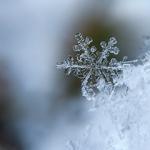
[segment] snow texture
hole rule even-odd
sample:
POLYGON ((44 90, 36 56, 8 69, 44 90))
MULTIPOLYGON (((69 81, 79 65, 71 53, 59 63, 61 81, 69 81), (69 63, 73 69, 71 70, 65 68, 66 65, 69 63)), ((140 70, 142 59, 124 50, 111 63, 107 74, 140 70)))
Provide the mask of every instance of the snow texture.
MULTIPOLYGON (((98 60, 99 64, 98 67, 93 65, 89 67, 92 72, 89 72, 84 75, 84 80, 82 84, 82 86, 87 86, 89 81, 88 80, 94 73, 92 74, 93 70, 95 72, 100 69, 103 70, 103 66, 104 67, 112 68, 106 76, 112 81, 109 83, 105 78, 100 75, 96 84, 98 89, 102 92, 97 93, 92 102, 93 105, 90 109, 91 113, 93 113, 93 119, 89 123, 83 132, 77 138, 73 140, 69 140, 67 144, 67 149, 70 150, 150 150, 150 91, 150 75, 149 77, 150 69, 150 54, 147 52, 143 58, 139 58, 138 61, 123 61, 121 62, 115 61, 115 64, 111 65, 106 56, 112 52, 117 55, 119 51, 116 47, 115 49, 116 40, 112 37, 107 44, 103 42, 102 47, 102 52, 98 60), (113 87, 113 91, 112 89, 110 93, 107 87, 110 83, 113 87), (115 80, 111 78, 113 78, 112 73, 113 69, 115 69, 115 80), (107 63, 101 63, 106 59, 107 63), (118 51, 114 53, 114 49, 118 51), (86 85, 83 84, 86 81, 86 85), (117 73, 117 80, 116 78, 117 73)), ((150 47, 150 38, 145 38, 145 47, 148 51, 148 47, 150 47)), ((67 68, 65 62, 61 65, 58 66, 65 69, 67 68)), ((92 58, 87 55, 85 60, 92 58)), ((67 69, 74 65, 72 62, 67 69)), ((85 53, 89 54, 89 50, 85 53)), ((95 62, 97 64, 97 58, 95 62)))

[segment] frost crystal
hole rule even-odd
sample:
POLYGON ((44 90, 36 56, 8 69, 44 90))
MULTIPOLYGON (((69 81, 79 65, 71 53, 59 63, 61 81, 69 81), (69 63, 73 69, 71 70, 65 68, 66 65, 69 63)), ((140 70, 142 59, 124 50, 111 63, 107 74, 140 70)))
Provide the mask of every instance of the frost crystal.
POLYGON ((92 38, 88 37, 84 37, 81 33, 77 33, 75 36, 77 43, 73 48, 73 50, 76 54, 74 58, 70 56, 62 62, 63 63, 57 65, 58 70, 59 69, 64 69, 67 74, 72 74, 76 76, 82 80, 82 95, 86 97, 89 100, 93 99, 96 95, 97 92, 107 92, 110 94, 119 83, 118 81, 122 76, 123 69, 130 66, 131 65, 137 61, 127 61, 127 57, 124 57, 122 61, 119 61, 115 58, 110 58, 110 54, 112 56, 118 55, 119 51, 120 51, 118 47, 116 46, 117 42, 117 41, 114 37, 110 37, 108 43, 104 41, 103 40, 100 44, 101 49, 98 49, 90 44, 93 42, 92 38))

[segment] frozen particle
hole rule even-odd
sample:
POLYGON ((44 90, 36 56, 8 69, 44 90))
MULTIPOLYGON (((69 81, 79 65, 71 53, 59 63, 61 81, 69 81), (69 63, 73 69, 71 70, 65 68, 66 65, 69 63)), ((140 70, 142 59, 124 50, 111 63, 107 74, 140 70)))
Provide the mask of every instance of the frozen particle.
POLYGON ((117 82, 119 78, 120 80, 121 74, 124 68, 129 66, 135 62, 133 61, 127 61, 127 57, 124 57, 122 61, 119 61, 115 58, 110 59, 110 54, 117 55, 118 55, 119 51, 120 51, 118 47, 116 46, 117 42, 116 38, 112 37, 109 38, 108 42, 103 41, 100 43, 101 49, 97 49, 95 46, 91 46, 92 41, 94 40, 90 37, 85 37, 80 33, 78 33, 74 35, 77 42, 77 43, 73 48, 73 49, 76 54, 74 58, 69 56, 68 58, 64 60, 61 64, 57 65, 58 70, 59 69, 63 69, 68 75, 72 74, 76 76, 81 79, 82 83, 82 95, 86 97, 89 100, 93 99, 96 95, 97 90, 101 89, 104 92, 110 93, 118 83, 117 82), (98 84, 101 80, 102 78, 104 82, 105 82, 103 88, 99 88, 98 84), (108 89, 108 91, 105 90, 108 89))

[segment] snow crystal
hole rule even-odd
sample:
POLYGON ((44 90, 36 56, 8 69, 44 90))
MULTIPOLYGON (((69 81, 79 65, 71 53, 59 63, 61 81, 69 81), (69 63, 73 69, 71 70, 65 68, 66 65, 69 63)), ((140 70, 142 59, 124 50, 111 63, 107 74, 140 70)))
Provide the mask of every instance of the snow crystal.
POLYGON ((119 61, 115 58, 110 58, 111 53, 115 56, 116 55, 118 55, 119 51, 120 51, 118 47, 116 46, 117 42, 116 38, 112 37, 110 37, 108 42, 103 41, 99 44, 101 48, 98 49, 94 46, 90 46, 93 41, 91 37, 84 37, 81 33, 77 33, 75 36, 77 43, 73 48, 73 50, 76 54, 74 58, 70 56, 66 59, 60 64, 56 65, 58 69, 64 69, 67 74, 72 74, 76 76, 82 80, 82 95, 86 97, 87 100, 91 100, 92 98, 93 100, 96 95, 97 91, 101 92, 100 90, 106 91, 106 87, 111 90, 108 91, 110 92, 112 91, 114 87, 118 85, 117 81, 121 76, 122 72, 125 67, 129 67, 132 64, 136 62, 136 60, 132 61, 127 61, 127 57, 124 57, 122 61, 119 61), (104 89, 98 87, 103 87, 103 85, 99 85, 103 79, 104 83, 104 89))

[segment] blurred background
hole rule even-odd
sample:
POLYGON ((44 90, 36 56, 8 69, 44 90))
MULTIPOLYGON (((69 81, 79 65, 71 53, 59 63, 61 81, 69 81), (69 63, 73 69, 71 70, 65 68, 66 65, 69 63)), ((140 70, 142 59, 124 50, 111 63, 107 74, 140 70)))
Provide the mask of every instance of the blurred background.
POLYGON ((150 0, 91 0, 41 0, 0 0, 0 150, 64 150, 67 139, 72 139, 85 128, 86 124, 94 117, 94 114, 88 112, 90 105, 81 95, 80 86, 80 81, 72 77, 65 76, 63 72, 56 69, 56 63, 62 61, 67 55, 72 54, 72 47, 75 43, 74 34, 80 32, 86 35, 90 36, 94 39, 94 43, 98 48, 100 40, 107 40, 111 36, 115 36, 118 41, 118 46, 121 50, 118 57, 120 58, 126 54, 130 59, 135 58, 145 52, 140 48, 142 44, 142 37, 146 35, 150 35, 150 0))

